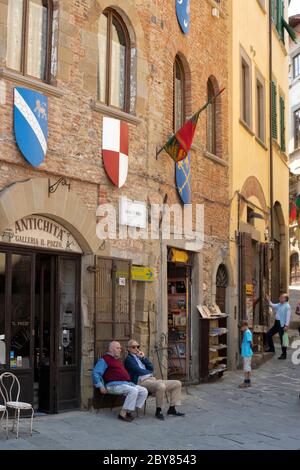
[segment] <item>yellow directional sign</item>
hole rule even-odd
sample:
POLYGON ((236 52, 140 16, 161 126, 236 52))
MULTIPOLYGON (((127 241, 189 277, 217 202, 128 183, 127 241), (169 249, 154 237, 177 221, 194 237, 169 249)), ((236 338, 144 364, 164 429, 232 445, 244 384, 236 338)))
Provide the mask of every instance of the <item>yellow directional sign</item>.
POLYGON ((155 274, 154 269, 150 267, 138 266, 132 266, 131 272, 133 281, 138 281, 151 282, 155 280, 155 274))

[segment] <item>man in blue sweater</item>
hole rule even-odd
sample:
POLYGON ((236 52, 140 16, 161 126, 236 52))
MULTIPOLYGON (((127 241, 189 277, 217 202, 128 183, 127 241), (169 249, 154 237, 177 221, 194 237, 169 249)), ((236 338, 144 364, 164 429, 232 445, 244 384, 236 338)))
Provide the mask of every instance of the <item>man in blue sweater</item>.
POLYGON ((273 327, 267 332, 266 336, 269 348, 266 352, 275 352, 273 340, 273 336, 279 332, 282 350, 282 355, 277 359, 286 359, 287 355, 287 348, 282 345, 282 341, 283 335, 288 329, 289 324, 291 315, 291 310, 290 306, 288 302, 289 298, 287 294, 282 294, 279 299, 279 303, 273 304, 270 299, 267 295, 265 296, 267 301, 269 302, 269 306, 272 307, 275 312, 275 321, 273 327))
POLYGON ((156 411, 155 416, 161 420, 165 420, 162 411, 164 396, 166 392, 170 394, 170 405, 167 414, 173 416, 184 416, 184 413, 181 413, 176 410, 176 406, 180 404, 181 398, 181 382, 177 380, 159 380, 154 377, 153 372, 153 366, 149 359, 145 355, 142 351, 140 351, 138 342, 134 340, 130 340, 128 343, 128 355, 125 361, 125 366, 131 378, 132 382, 146 388, 151 393, 156 396, 156 411))

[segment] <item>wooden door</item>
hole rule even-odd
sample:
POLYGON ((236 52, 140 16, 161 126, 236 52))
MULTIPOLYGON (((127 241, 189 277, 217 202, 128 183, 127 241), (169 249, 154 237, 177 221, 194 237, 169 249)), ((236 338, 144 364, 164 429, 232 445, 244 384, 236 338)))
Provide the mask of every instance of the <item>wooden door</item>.
POLYGON ((278 301, 280 294, 280 283, 281 279, 280 270, 280 244, 281 243, 276 240, 274 242, 274 246, 273 257, 271 265, 271 282, 272 288, 271 293, 272 297, 272 301, 276 303, 278 301))
POLYGON ((132 332, 131 309, 131 262, 127 260, 104 258, 96 257, 95 266, 95 362, 107 349, 108 343, 113 340, 119 341, 122 344, 123 354, 126 349, 126 342, 130 339, 132 332))
POLYGON ((70 409, 74 409, 79 407, 80 363, 80 261, 80 257, 65 256, 58 256, 57 287, 57 296, 55 322, 55 352, 54 357, 55 383, 56 387, 55 392, 55 411, 60 411, 70 409))
POLYGON ((36 283, 36 295, 37 293, 35 328, 35 379, 38 383, 38 409, 43 412, 54 413, 55 409, 55 372, 54 368, 55 364, 55 349, 55 312, 56 260, 55 256, 48 256, 42 256, 37 258, 36 283))
POLYGON ((34 350, 34 328, 33 323, 34 315, 34 284, 35 262, 35 255, 27 252, 21 249, 14 248, 6 250, 5 259, 5 295, 2 301, 5 308, 5 368, 16 375, 20 381, 21 387, 20 401, 25 401, 33 404, 33 380, 34 350))

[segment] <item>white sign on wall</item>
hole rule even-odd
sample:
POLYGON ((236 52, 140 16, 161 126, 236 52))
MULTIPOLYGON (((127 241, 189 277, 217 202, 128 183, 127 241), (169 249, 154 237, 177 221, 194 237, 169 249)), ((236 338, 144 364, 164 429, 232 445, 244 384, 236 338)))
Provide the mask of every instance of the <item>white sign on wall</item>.
POLYGON ((6 229, 0 236, 0 241, 15 244, 19 244, 39 248, 45 248, 49 249, 69 251, 79 253, 83 253, 79 245, 71 233, 58 223, 45 217, 37 215, 32 215, 22 218, 15 222, 14 226, 6 229))
POLYGON ((144 229, 146 229, 147 225, 147 208, 144 202, 137 201, 133 201, 125 197, 121 197, 119 201, 119 224, 144 229))

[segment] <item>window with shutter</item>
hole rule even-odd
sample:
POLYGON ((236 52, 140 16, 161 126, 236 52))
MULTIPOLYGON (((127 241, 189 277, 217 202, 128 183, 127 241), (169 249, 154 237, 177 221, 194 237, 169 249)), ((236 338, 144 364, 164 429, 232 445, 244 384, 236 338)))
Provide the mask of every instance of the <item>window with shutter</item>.
POLYGON ((278 4, 278 0, 272 0, 271 5, 271 14, 272 20, 275 25, 277 25, 277 18, 278 4))
POLYGON ((296 77, 300 76, 300 54, 297 54, 293 59, 293 78, 298 78, 296 77))
POLYGON ((278 0, 278 5, 277 24, 277 29, 281 39, 284 43, 284 28, 283 24, 284 12, 284 0, 278 0))
POLYGON ((283 97, 281 95, 280 100, 280 143, 281 149, 284 153, 286 149, 285 140, 285 101, 283 97))
POLYGON ((299 109, 294 112, 294 140, 295 144, 294 146, 295 150, 299 148, 300 146, 300 109, 299 109))
POLYGON ((281 40, 284 42, 284 28, 285 30, 284 21, 284 11, 285 7, 284 0, 272 0, 271 5, 271 14, 272 20, 277 30, 281 40))
POLYGON ((240 77, 241 83, 240 87, 241 91, 240 99, 240 116, 242 121, 251 129, 252 123, 252 113, 251 115, 252 102, 251 89, 252 91, 251 76, 252 73, 251 68, 251 61, 249 57, 246 53, 242 47, 239 54, 241 54, 240 61, 240 77))
POLYGON ((275 82, 272 81, 272 137, 277 140, 277 93, 276 86, 275 82))
POLYGON ((265 83, 263 78, 257 71, 256 84, 256 134, 260 141, 265 142, 265 83))

